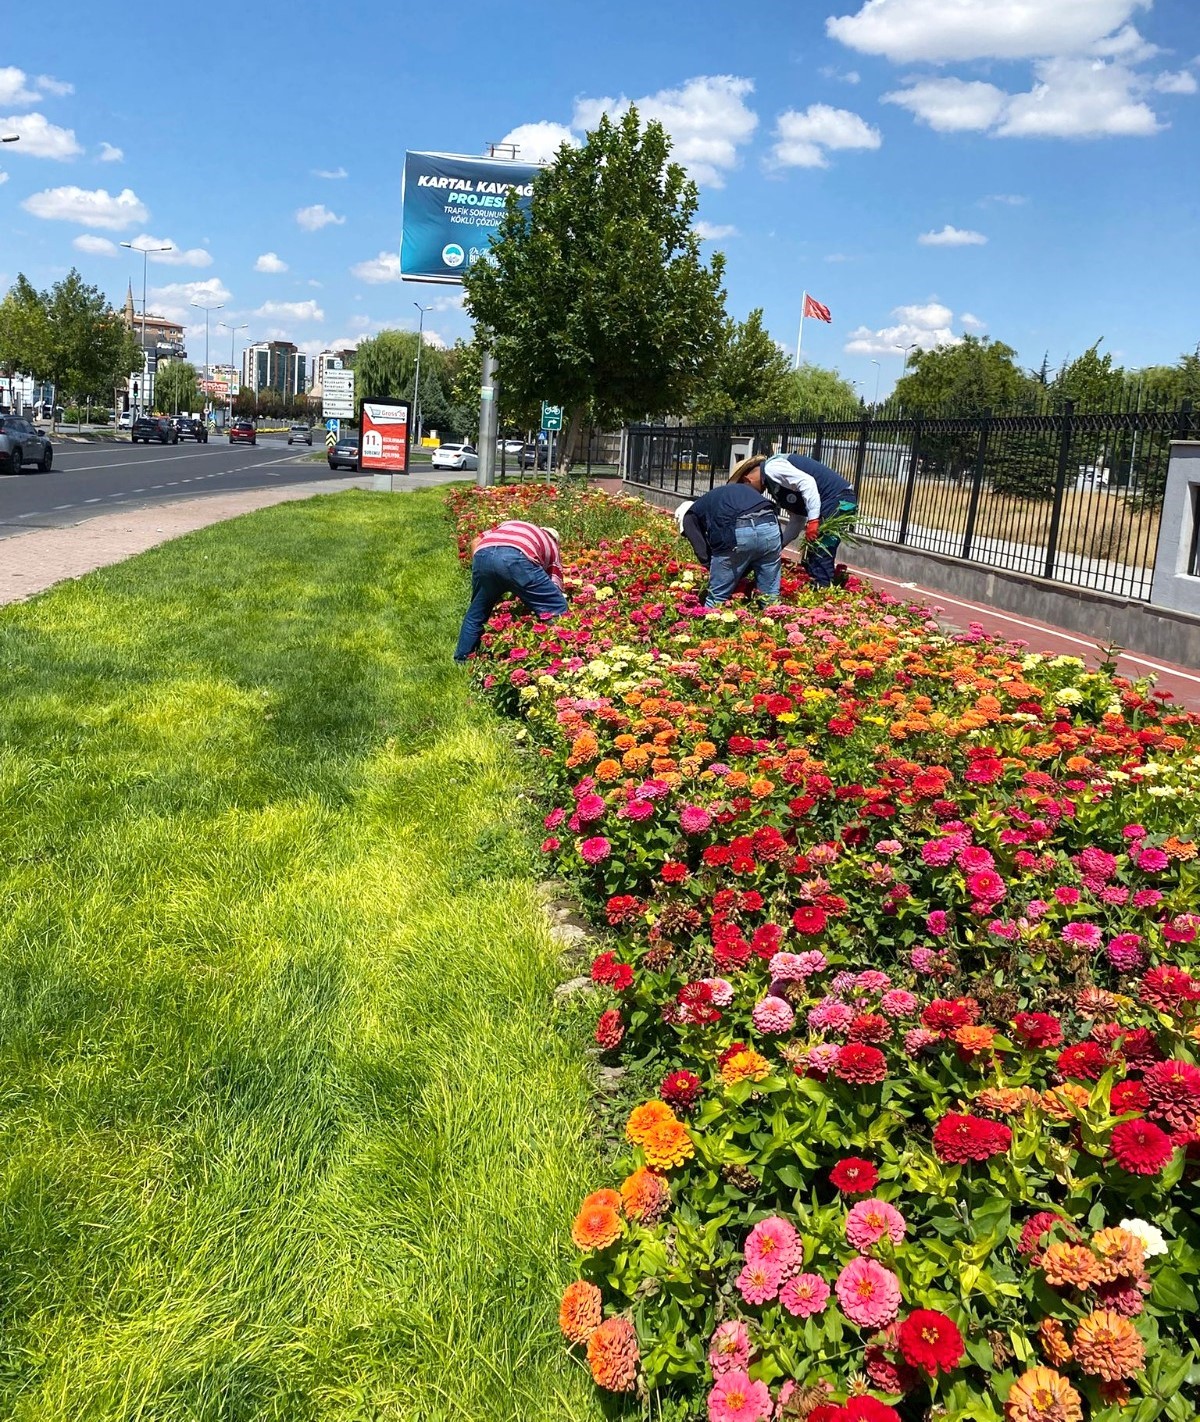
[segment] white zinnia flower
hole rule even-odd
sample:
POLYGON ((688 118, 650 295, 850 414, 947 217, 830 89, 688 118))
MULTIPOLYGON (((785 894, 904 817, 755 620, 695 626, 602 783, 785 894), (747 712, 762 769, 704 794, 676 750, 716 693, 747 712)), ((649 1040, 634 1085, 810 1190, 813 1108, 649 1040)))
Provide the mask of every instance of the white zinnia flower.
POLYGON ((1158 1228, 1146 1221, 1139 1218, 1127 1218, 1120 1221, 1119 1227, 1143 1242, 1145 1256, 1148 1258, 1162 1255, 1168 1252, 1167 1240, 1158 1228))

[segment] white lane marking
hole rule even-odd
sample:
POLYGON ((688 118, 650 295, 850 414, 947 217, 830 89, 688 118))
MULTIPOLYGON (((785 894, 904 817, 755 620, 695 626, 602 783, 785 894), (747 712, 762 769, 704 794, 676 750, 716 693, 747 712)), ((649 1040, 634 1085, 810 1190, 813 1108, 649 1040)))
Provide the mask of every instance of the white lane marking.
MULTIPOLYGON (((1004 621, 1044 635, 1048 634, 1090 650, 1097 650, 1103 645, 1099 639, 1088 639, 1042 624, 1030 621, 990 608, 946 596, 913 583, 904 583, 867 572, 864 576, 872 581, 889 583, 893 586, 925 594, 936 606, 951 605, 979 613, 985 617, 1004 621)), ((1163 664, 1122 649, 1119 658, 1200 684, 1200 677, 1169 664, 1163 664)))
MULTIPOLYGON (((97 464, 81 466, 60 463, 53 472, 60 473, 71 473, 113 469, 177 459, 203 457, 220 453, 220 448, 209 451, 205 446, 194 449, 170 453, 162 452, 150 453, 149 449, 145 455, 135 459, 123 461, 113 461, 97 464)), ((64 452, 60 447, 56 452, 56 458, 60 459, 64 452)), ((245 467, 252 468, 257 465, 251 464, 245 467)))
POLYGON ((93 498, 89 498, 84 501, 86 503, 95 503, 101 500, 97 497, 93 498))

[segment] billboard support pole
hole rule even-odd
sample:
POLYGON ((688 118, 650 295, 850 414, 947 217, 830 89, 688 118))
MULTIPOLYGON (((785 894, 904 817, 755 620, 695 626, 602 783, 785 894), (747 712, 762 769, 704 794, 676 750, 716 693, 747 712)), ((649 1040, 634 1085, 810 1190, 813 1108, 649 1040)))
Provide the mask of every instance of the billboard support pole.
POLYGON ((494 484, 495 447, 498 424, 497 419, 497 402, 496 361, 491 351, 485 347, 483 352, 480 394, 480 406, 477 485, 481 487, 489 487, 494 484))

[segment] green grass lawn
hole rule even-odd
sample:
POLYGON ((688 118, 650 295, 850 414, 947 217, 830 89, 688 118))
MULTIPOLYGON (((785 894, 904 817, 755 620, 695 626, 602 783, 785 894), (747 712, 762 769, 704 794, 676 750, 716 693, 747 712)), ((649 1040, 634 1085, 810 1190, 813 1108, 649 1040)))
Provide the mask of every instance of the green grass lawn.
POLYGON ((29 1422, 360 1419, 592 1419, 600 1415, 590 1382, 565 1356, 555 1322, 567 1224, 595 1170, 580 1028, 555 1019, 550 993, 562 973, 536 901, 533 821, 509 735, 470 695, 449 655, 466 594, 437 492, 399 497, 357 493, 275 508, 189 537, 0 613, 0 1417, 29 1422))

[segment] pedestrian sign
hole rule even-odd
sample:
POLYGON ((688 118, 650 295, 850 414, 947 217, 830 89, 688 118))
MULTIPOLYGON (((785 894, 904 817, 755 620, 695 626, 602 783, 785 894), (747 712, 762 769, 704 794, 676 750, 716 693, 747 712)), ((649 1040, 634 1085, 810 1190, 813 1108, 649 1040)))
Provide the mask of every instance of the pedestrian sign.
POLYGON ((562 431, 562 406, 542 403, 541 429, 548 431, 562 431))

